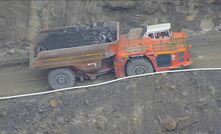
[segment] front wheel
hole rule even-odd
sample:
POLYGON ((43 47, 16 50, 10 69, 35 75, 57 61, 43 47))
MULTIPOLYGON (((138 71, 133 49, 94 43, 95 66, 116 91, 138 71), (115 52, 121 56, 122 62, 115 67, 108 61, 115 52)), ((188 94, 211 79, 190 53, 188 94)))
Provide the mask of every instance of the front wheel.
POLYGON ((134 59, 130 59, 126 65, 126 72, 127 76, 138 75, 148 73, 154 72, 154 71, 153 67, 151 63, 148 59, 144 58, 132 58, 134 59))
POLYGON ((54 69, 49 71, 48 76, 48 82, 51 88, 54 89, 59 89, 63 88, 72 87, 75 85, 76 81, 76 77, 74 71, 72 69, 64 68, 60 68, 58 69, 54 69))

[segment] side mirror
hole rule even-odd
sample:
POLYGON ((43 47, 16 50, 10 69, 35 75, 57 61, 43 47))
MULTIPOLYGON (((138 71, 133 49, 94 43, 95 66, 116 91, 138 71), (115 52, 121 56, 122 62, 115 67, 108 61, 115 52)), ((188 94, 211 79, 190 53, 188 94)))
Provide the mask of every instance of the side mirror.
POLYGON ((147 37, 149 35, 146 33, 144 33, 143 37, 147 37))
POLYGON ((169 37, 173 36, 172 35, 172 31, 169 31, 169 37))

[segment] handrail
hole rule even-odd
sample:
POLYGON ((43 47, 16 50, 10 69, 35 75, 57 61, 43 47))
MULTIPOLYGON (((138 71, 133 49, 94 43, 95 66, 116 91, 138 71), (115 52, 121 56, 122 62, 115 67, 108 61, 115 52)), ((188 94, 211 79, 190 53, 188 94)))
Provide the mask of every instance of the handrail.
POLYGON ((148 51, 158 52, 169 51, 173 51, 175 50, 188 48, 188 44, 186 38, 170 38, 172 39, 164 40, 166 41, 161 40, 150 42, 150 44, 144 44, 147 43, 144 39, 143 42, 140 40, 139 39, 135 40, 130 40, 126 46, 125 48, 138 48, 142 49, 142 48, 147 50, 148 51))

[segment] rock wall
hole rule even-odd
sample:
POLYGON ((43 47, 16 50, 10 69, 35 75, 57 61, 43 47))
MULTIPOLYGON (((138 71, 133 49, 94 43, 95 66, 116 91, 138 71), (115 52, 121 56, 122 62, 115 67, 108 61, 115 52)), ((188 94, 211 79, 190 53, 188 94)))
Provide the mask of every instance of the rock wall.
POLYGON ((132 27, 142 26, 164 22, 171 22, 174 29, 179 30, 184 29, 184 30, 188 29, 194 31, 207 31, 221 25, 221 1, 219 0, 157 0, 159 1, 151 0, 146 1, 142 0, 125 0, 119 1, 115 0, 111 1, 107 0, 72 0, 74 1, 66 0, 34 0, 26 1, 22 0, 4 1, 0 1, 0 48, 11 47, 27 46, 31 40, 35 37, 38 30, 46 28, 52 28, 81 23, 87 23, 110 20, 116 20, 121 22, 125 32, 132 27), (24 42, 28 42, 25 45, 24 42))
POLYGON ((124 80, 113 83, 100 86, 67 91, 38 96, 21 98, 8 100, 0 100, 0 130, 2 134, 10 134, 19 133, 26 134, 30 133, 43 134, 58 134, 62 133, 67 134, 150 134, 173 134, 177 133, 182 134, 220 134, 221 130, 220 126, 221 122, 221 99, 220 82, 221 71, 196 71, 198 72, 175 73, 151 76, 152 77, 142 77, 124 80))

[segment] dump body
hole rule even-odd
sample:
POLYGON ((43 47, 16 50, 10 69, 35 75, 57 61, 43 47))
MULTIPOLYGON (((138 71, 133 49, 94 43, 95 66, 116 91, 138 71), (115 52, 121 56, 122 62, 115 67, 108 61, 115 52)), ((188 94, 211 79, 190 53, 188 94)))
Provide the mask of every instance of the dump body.
POLYGON ((114 36, 117 36, 112 40, 104 41, 105 38, 108 38, 108 30, 102 32, 102 26, 100 31, 100 29, 90 29, 97 26, 85 26, 84 32, 80 39, 75 37, 79 35, 79 30, 82 34, 81 29, 83 27, 78 27, 74 26, 61 28, 52 30, 41 31, 38 38, 35 42, 36 43, 32 48, 32 54, 31 58, 30 65, 32 69, 47 69, 63 67, 72 67, 73 69, 81 71, 87 73, 96 72, 102 69, 102 60, 110 57, 114 55, 110 49, 110 47, 117 44, 119 40, 119 22, 109 21, 111 22, 106 22, 99 24, 105 27, 111 27, 115 31, 114 36), (72 35, 70 37, 64 36, 63 40, 59 42, 60 41, 54 41, 55 38, 49 39, 51 33, 61 33, 55 36, 59 37, 62 33, 66 34, 71 28, 78 32, 72 32, 72 35), (90 37, 95 39, 95 40, 87 38, 92 30, 95 30, 91 34, 95 35, 90 37), (45 50, 44 47, 48 45, 52 45, 45 50), (58 44, 64 42, 67 44, 58 44), (98 37, 102 37, 102 39, 98 39, 98 37), (40 47, 39 44, 44 44, 40 47), (67 40, 71 38, 69 42, 67 40))

